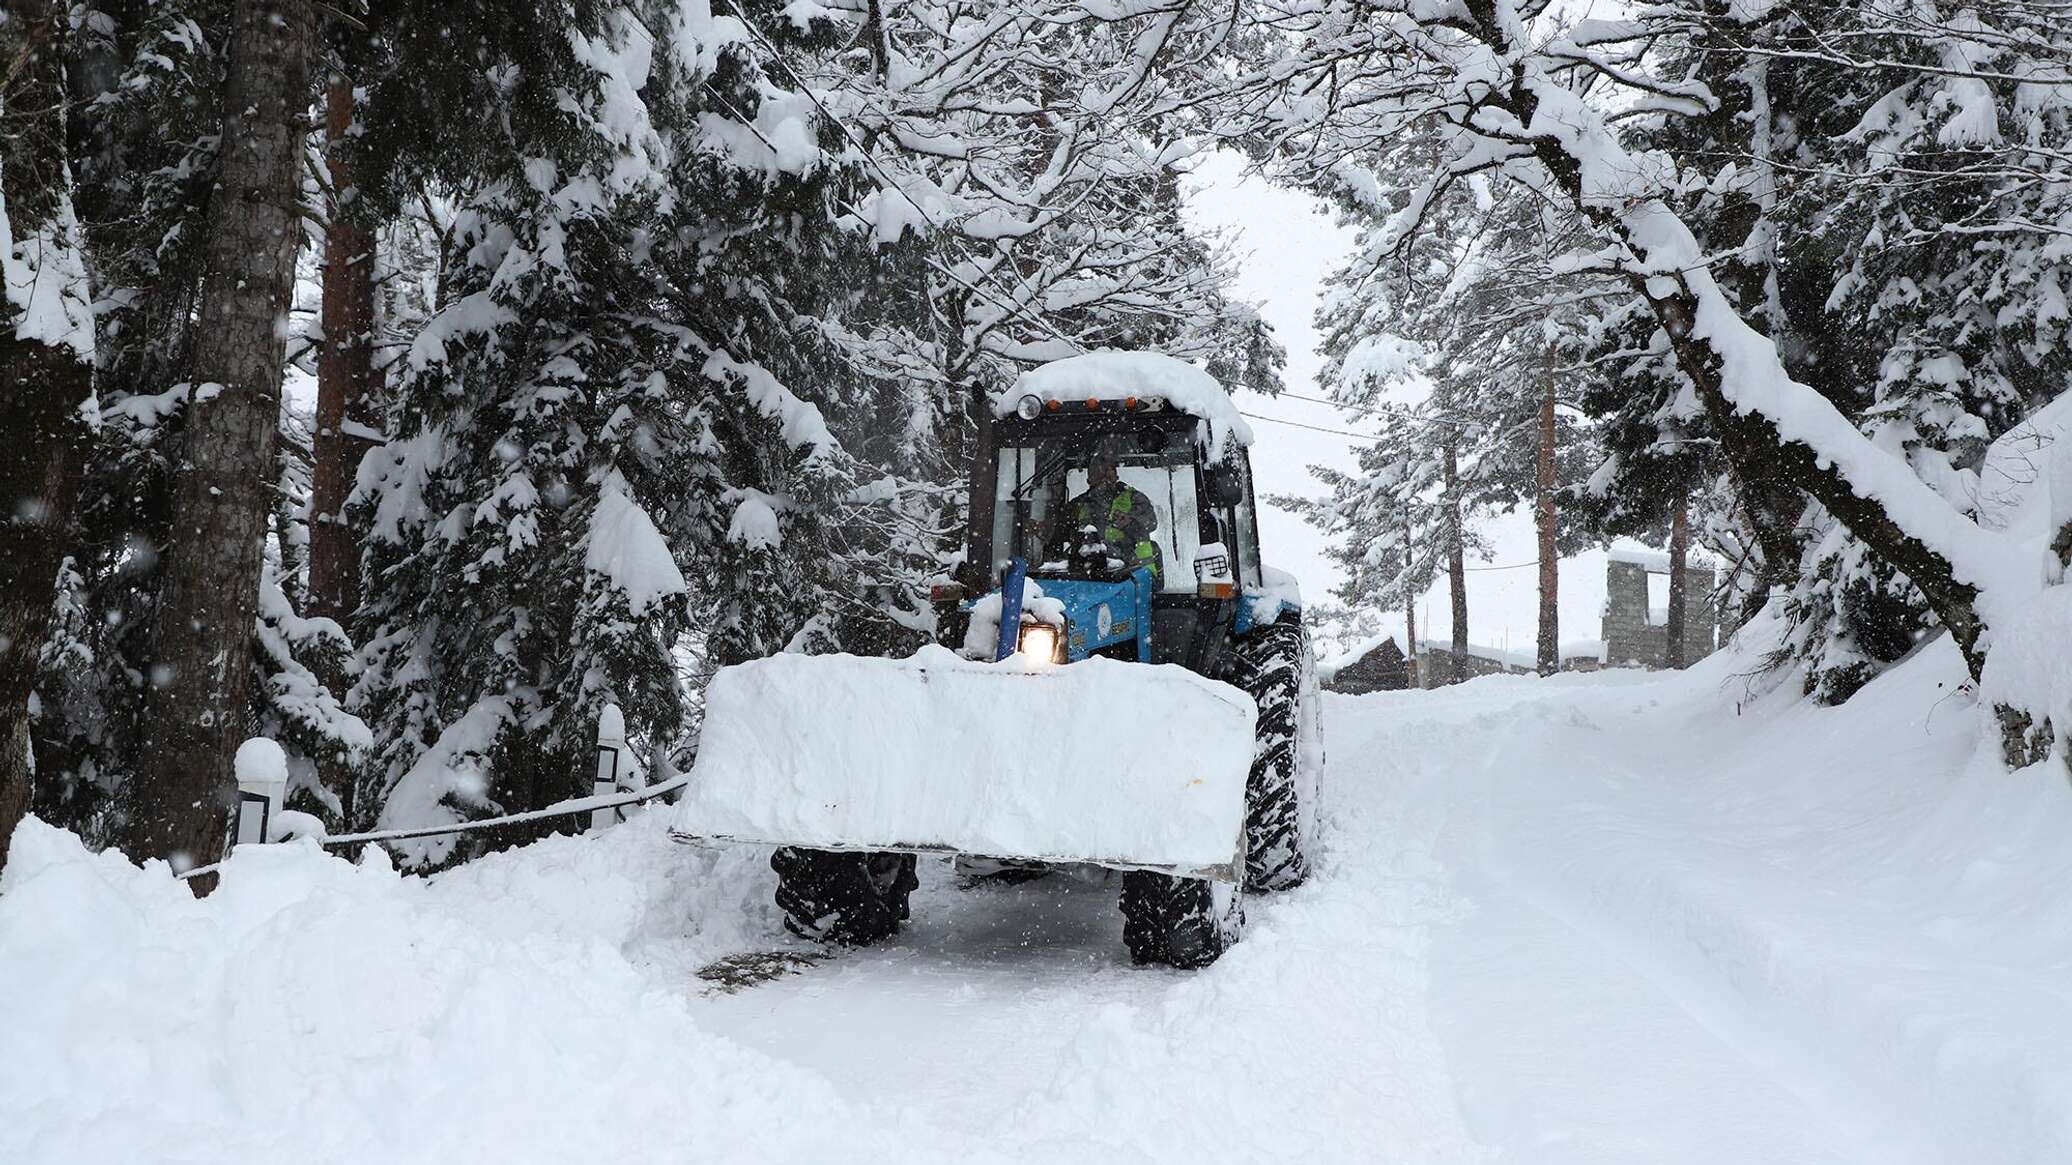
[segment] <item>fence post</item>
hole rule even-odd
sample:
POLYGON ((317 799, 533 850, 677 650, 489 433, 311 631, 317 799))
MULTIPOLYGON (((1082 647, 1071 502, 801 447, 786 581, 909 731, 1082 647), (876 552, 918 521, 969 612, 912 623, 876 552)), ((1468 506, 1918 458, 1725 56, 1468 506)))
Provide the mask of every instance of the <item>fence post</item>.
POLYGON ((258 844, 268 841, 271 826, 283 809, 288 777, 285 753, 279 744, 267 738, 256 737, 246 740, 238 749, 233 763, 240 795, 233 844, 258 844))
MULTIPOLYGON (((626 746, 623 716, 617 704, 606 704, 599 715, 596 770, 593 785, 593 795, 606 795, 617 792, 626 746)), ((591 812, 590 828, 594 831, 622 818, 617 809, 598 809, 591 812)))

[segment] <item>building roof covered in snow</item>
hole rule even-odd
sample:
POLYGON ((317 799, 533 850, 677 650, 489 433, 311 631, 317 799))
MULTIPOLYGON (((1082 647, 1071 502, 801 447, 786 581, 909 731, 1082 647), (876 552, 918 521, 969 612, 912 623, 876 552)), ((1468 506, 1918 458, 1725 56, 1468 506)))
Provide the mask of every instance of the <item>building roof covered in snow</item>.
MULTIPOLYGON (((1639 566, 1651 573, 1668 573, 1671 568, 1670 556, 1665 553, 1634 546, 1616 544, 1607 549, 1606 556, 1608 563, 1621 563, 1639 566)), ((1716 564, 1704 555, 1693 553, 1686 557, 1686 571, 1704 571, 1717 569, 1716 564)))
POLYGON ((1319 678, 1327 689, 1346 694, 1363 694, 1370 691, 1401 690, 1410 686, 1404 654, 1394 639, 1386 637, 1355 657, 1348 657, 1337 662, 1335 666, 1318 665, 1319 678))
POLYGON ((1254 434, 1219 381, 1204 370, 1185 361, 1158 353, 1103 349, 1055 361, 1026 372, 994 400, 995 416, 1010 416, 1024 397, 1033 395, 1046 404, 1052 401, 1077 402, 1135 397, 1143 401, 1162 401, 1165 406, 1194 415, 1210 423, 1212 445, 1220 452, 1226 440, 1233 439, 1241 446, 1250 446, 1254 434))

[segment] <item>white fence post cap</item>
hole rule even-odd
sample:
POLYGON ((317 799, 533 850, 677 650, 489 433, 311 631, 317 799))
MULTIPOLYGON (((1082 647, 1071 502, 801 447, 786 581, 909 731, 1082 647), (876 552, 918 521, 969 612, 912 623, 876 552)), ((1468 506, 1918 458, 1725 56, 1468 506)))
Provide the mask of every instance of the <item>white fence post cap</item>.
POLYGON ((240 745, 234 759, 234 769, 239 790, 239 801, 233 839, 236 844, 254 844, 268 841, 272 823, 283 812, 288 780, 288 766, 285 752, 277 742, 263 737, 249 738, 240 745))
POLYGON ((240 745, 235 756, 234 767, 240 790, 272 796, 276 786, 285 786, 288 779, 288 764, 285 752, 277 742, 267 738, 256 737, 247 740, 240 745))

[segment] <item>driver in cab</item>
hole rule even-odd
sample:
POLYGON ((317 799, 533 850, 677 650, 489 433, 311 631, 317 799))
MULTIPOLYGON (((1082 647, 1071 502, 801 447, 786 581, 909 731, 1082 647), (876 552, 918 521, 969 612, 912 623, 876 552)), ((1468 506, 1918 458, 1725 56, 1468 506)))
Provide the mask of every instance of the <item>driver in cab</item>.
POLYGON ((1162 563, 1159 547, 1151 535, 1157 528, 1157 516, 1149 497, 1119 480, 1119 466, 1127 447, 1123 438, 1111 436, 1097 442, 1088 471, 1089 488, 1067 502, 1061 511, 1052 544, 1071 561, 1105 557, 1109 571, 1119 574, 1143 567, 1150 571, 1154 586, 1160 579, 1162 563))

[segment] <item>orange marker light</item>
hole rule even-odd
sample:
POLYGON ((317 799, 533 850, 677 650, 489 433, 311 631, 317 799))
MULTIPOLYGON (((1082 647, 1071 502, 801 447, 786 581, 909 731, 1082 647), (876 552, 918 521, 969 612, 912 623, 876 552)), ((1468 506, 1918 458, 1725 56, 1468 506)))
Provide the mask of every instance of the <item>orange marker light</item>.
POLYGON ((1125 409, 1132 410, 1138 408, 1138 398, 1134 396, 1130 396, 1125 399, 1124 404, 1125 409))
POLYGON ((1097 399, 1089 398, 1086 402, 1086 406, 1089 411, 1099 410, 1100 404, 1097 399))

